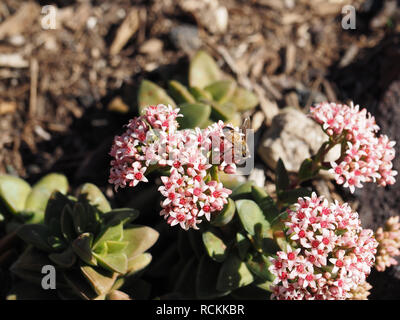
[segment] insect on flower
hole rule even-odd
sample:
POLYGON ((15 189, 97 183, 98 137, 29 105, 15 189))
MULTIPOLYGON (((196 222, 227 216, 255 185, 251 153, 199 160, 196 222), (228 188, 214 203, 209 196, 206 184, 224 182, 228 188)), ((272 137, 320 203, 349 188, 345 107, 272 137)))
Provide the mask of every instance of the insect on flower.
POLYGON ((228 125, 224 126, 223 128, 223 132, 226 139, 233 145, 233 149, 236 153, 237 151, 241 152, 241 157, 246 157, 248 152, 247 139, 247 131, 250 127, 250 118, 246 117, 243 122, 241 126, 239 131, 235 130, 235 129, 228 125))

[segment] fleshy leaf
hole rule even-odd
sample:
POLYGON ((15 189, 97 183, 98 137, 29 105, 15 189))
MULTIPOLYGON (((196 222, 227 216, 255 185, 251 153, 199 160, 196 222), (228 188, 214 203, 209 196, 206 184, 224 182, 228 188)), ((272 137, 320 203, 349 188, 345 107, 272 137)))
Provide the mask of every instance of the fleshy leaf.
POLYGON ((205 87, 204 90, 208 91, 211 95, 214 101, 218 102, 219 104, 223 104, 229 100, 233 95, 235 91, 236 87, 236 83, 234 81, 230 80, 221 80, 213 83, 205 87))
POLYGON ((233 190, 231 195, 230 197, 235 200, 242 199, 246 198, 251 199, 252 193, 252 186, 255 184, 251 180, 240 185, 233 190))
POLYGON ((250 271, 257 277, 263 280, 264 281, 270 281, 274 280, 274 276, 268 269, 268 268, 271 264, 271 263, 266 257, 260 256, 255 256, 257 257, 253 257, 246 262, 246 264, 250 271))
POLYGON ((276 187, 278 194, 280 191, 287 190, 289 187, 289 177, 287 171, 283 162, 280 158, 277 163, 276 170, 276 187))
POLYGON ((228 198, 228 203, 226 204, 221 212, 215 214, 211 220, 211 224, 214 226, 220 227, 228 224, 233 218, 236 210, 234 201, 232 199, 228 198))
POLYGON ((91 183, 84 183, 80 188, 79 193, 82 194, 86 194, 88 200, 91 205, 96 206, 102 213, 111 211, 111 207, 105 196, 97 186, 91 183))
POLYGON ((196 283, 196 294, 198 299, 210 299, 220 297, 229 294, 229 291, 225 292, 221 292, 216 289, 216 285, 218 277, 219 272, 221 267, 221 264, 211 260, 208 256, 204 255, 200 260, 199 266, 197 270, 196 283))
POLYGON ((180 128, 181 129, 194 128, 199 126, 203 123, 209 119, 211 112, 211 106, 200 103, 185 103, 180 105, 179 104, 180 113, 184 116, 177 118, 180 128))
POLYGON ((108 293, 113 286, 116 280, 118 275, 116 273, 112 273, 108 271, 102 270, 98 268, 94 268, 90 266, 81 266, 80 268, 83 274, 97 294, 100 295, 108 293))
POLYGON ((236 106, 238 111, 242 111, 241 112, 253 109, 254 108, 258 105, 259 101, 256 95, 252 92, 243 88, 236 88, 236 89, 233 95, 230 99, 229 101, 233 102, 236 106))
POLYGON ((73 266, 75 264, 76 260, 76 256, 74 252, 71 247, 68 247, 67 249, 60 253, 53 253, 49 255, 50 260, 57 264, 59 266, 63 268, 69 268, 73 266))
POLYGON ((85 262, 90 265, 96 266, 97 265, 97 261, 95 257, 93 256, 91 247, 93 240, 93 235, 89 233, 84 233, 80 235, 72 242, 72 247, 75 253, 85 262))
POLYGON ((220 270, 217 282, 217 289, 222 292, 231 291, 236 289, 240 287, 246 286, 250 284, 254 281, 254 277, 248 269, 245 263, 240 260, 236 255, 232 254, 225 260, 220 270))
POLYGON ((261 209, 263 211, 264 215, 270 223, 278 216, 279 212, 279 211, 275 204, 273 200, 267 193, 264 189, 253 185, 252 190, 252 194, 254 199, 261 209))
POLYGON ((216 63, 213 58, 204 51, 198 51, 193 58, 190 63, 189 70, 189 83, 191 87, 198 87, 202 89, 208 85, 212 83, 221 79, 222 73, 220 69, 216 63))
POLYGON ((128 268, 127 272, 130 276, 131 275, 143 269, 150 263, 152 259, 152 255, 148 253, 143 253, 133 258, 128 260, 128 268))
POLYGON ((242 199, 235 202, 239 217, 245 230, 251 235, 254 236, 256 233, 256 227, 259 226, 261 227, 261 233, 264 238, 269 236, 268 232, 270 229, 270 223, 267 221, 260 208, 254 201, 246 199, 242 199))
POLYGON ((196 100, 197 101, 206 103, 212 100, 212 95, 207 91, 198 87, 191 87, 189 90, 196 100))
POLYGON ((47 226, 38 224, 28 224, 20 226, 22 227, 17 230, 17 235, 27 243, 32 245, 37 248, 46 252, 51 252, 53 251, 52 247, 48 244, 47 240, 51 235, 50 230, 47 226))
POLYGON ((227 255, 227 247, 223 240, 221 239, 212 232, 211 231, 207 231, 202 234, 202 237, 204 245, 209 256, 209 257, 217 262, 223 262, 225 259, 227 255))
POLYGON ((169 87, 169 91, 171 95, 178 104, 185 103, 195 103, 196 101, 187 88, 177 81, 173 80, 168 83, 169 87))
POLYGON ((124 224, 120 223, 116 225, 109 227, 105 230, 104 230, 102 234, 97 238, 93 247, 93 250, 96 251, 97 247, 104 242, 109 240, 114 241, 121 241, 124 235, 123 229, 123 225, 124 224))
POLYGON ((125 253, 119 253, 103 255, 98 255, 100 254, 93 253, 93 254, 96 258, 99 264, 100 265, 105 268, 111 271, 113 271, 121 274, 125 274, 127 271, 128 265, 128 261, 127 257, 125 253))
POLYGON ((24 209, 26 199, 31 190, 30 186, 27 182, 20 178, 14 176, 8 175, 0 175, 0 200, 2 200, 6 206, 12 213, 16 213, 24 209))
POLYGON ((128 229, 124 229, 123 241, 128 241, 129 243, 125 251, 129 259, 130 259, 144 252, 154 245, 157 240, 160 234, 155 230, 149 227, 145 226, 135 226, 128 229))
POLYGON ((69 186, 67 178, 64 175, 56 173, 50 173, 45 176, 38 181, 33 187, 34 189, 38 188, 43 189, 47 191, 49 196, 56 190, 63 194, 66 194, 68 190, 69 186))
POLYGON ((171 105, 172 107, 176 107, 176 104, 170 96, 166 92, 163 88, 148 80, 143 80, 140 86, 138 96, 139 114, 142 114, 144 108, 150 105, 159 105, 157 104, 171 105))

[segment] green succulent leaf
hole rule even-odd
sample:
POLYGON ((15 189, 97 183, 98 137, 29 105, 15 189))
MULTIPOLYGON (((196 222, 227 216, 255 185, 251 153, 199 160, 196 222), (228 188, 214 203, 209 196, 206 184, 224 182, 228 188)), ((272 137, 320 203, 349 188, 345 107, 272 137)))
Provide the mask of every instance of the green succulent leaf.
POLYGON ((271 262, 265 257, 261 255, 257 255, 246 261, 246 264, 249 269, 255 276, 259 278, 263 281, 272 281, 274 280, 274 276, 268 269, 271 264, 271 262))
POLYGON ((211 112, 211 106, 200 103, 184 103, 180 105, 179 104, 180 112, 183 116, 178 118, 178 122, 181 129, 193 128, 198 127, 204 123, 209 119, 211 112))
POLYGON ((280 191, 287 190, 289 187, 289 178, 288 173, 282 160, 280 158, 277 163, 276 170, 276 187, 278 194, 280 191))
POLYGON ((221 80, 212 83, 204 88, 204 90, 209 92, 211 95, 214 101, 218 102, 219 104, 223 104, 229 100, 233 95, 235 91, 237 86, 235 82, 231 80, 221 80))
POLYGON ((216 234, 211 231, 207 231, 202 234, 202 237, 204 245, 209 256, 209 257, 217 262, 222 262, 226 259, 227 253, 227 247, 223 240, 219 238, 216 234))
POLYGON ((125 253, 113 253, 104 255, 100 255, 96 253, 92 253, 96 258, 99 265, 111 271, 116 272, 121 274, 125 274, 127 272, 128 266, 128 259, 125 253))
POLYGON ((168 83, 169 87, 169 91, 171 95, 178 104, 185 103, 195 103, 196 101, 194 97, 192 95, 187 88, 177 81, 173 80, 168 83))
POLYGON ((112 241, 120 241, 123 239, 124 233, 123 228, 123 224, 122 222, 118 224, 107 228, 99 235, 94 244, 93 249, 96 253, 97 252, 96 250, 100 244, 102 244, 107 241, 111 240, 112 241))
POLYGON ((221 266, 221 264, 214 261, 207 256, 205 254, 200 260, 198 270, 197 268, 196 283, 196 295, 198 299, 211 299, 223 296, 229 294, 229 291, 225 292, 221 292, 217 290, 216 285, 218 278, 219 273, 221 266))
POLYGON ((236 236, 236 246, 238 250, 238 254, 240 258, 240 259, 244 260, 246 257, 249 250, 251 246, 251 242, 250 241, 246 236, 241 233, 237 233, 236 236))
POLYGON ((212 106, 211 113, 211 118, 215 121, 217 121, 221 120, 225 122, 228 122, 236 113, 236 108, 234 104, 229 102, 227 102, 223 104, 221 104, 217 102, 211 102, 211 108, 212 106))
POLYGON ((125 251, 125 252, 129 259, 141 254, 147 250, 154 245, 157 240, 159 236, 158 232, 152 228, 145 226, 134 226, 128 229, 124 229, 123 240, 129 243, 125 251))
POLYGON ((221 79, 222 73, 220 69, 212 57, 204 51, 198 51, 193 58, 190 63, 189 70, 189 83, 191 87, 198 87, 202 89, 208 85, 212 83, 221 79))
POLYGON ((51 235, 50 229, 47 226, 38 224, 27 224, 21 226, 17 231, 17 235, 23 240, 27 243, 32 245, 37 248, 46 252, 52 252, 53 248, 48 244, 47 240, 51 235))
POLYGON ((108 250, 107 252, 110 254, 112 254, 124 252, 124 251, 127 247, 129 243, 128 241, 106 241, 107 246, 108 250))
POLYGON ((97 186, 91 183, 85 183, 80 187, 79 194, 86 194, 88 200, 90 204, 97 207, 97 209, 104 213, 104 212, 108 212, 111 211, 111 207, 105 196, 97 186))
POLYGON ((296 189, 289 190, 279 193, 278 195, 279 199, 283 202, 289 205, 294 203, 297 202, 298 198, 301 197, 310 197, 312 192, 312 191, 306 188, 298 188, 296 189))
POLYGON ((254 184, 254 182, 253 181, 249 181, 242 184, 241 184, 233 190, 231 195, 230 198, 234 199, 232 200, 247 199, 245 198, 250 199, 252 198, 252 188, 254 184))
POLYGON ((26 199, 30 193, 31 189, 30 185, 22 179, 14 176, 8 175, 0 175, 0 200, 7 209, 12 213, 16 213, 24 209, 26 199))
POLYGON ((255 236, 256 234, 256 229, 258 225, 261 229, 261 235, 268 238, 270 229, 270 223, 266 219, 263 213, 258 205, 254 201, 246 199, 236 200, 236 206, 240 220, 244 228, 250 235, 255 236))
POLYGON ((264 189, 253 185, 252 190, 252 194, 254 199, 259 206, 263 212, 265 217, 270 223, 278 216, 279 212, 279 211, 273 200, 267 193, 264 189))
POLYGON ((39 223, 43 221, 46 208, 48 200, 50 196, 46 190, 39 188, 33 188, 29 194, 26 200, 25 205, 25 212, 28 212, 32 214, 31 218, 27 220, 27 223, 39 223))
MULTIPOLYGON (((55 191, 50 197, 45 212, 45 217, 44 221, 46 225, 50 225, 52 220, 53 221, 60 221, 65 206, 69 205, 73 205, 73 203, 68 197, 57 191, 55 191)), ((58 224, 60 229, 60 234, 61 232, 61 227, 59 223, 58 224)))
POLYGON ((33 189, 41 189, 47 191, 49 197, 56 190, 63 194, 66 194, 68 190, 69 186, 67 178, 64 175, 56 173, 50 173, 45 176, 38 181, 33 187, 33 189))
POLYGON ((107 225, 110 226, 120 223, 121 223, 125 225, 135 220, 139 215, 139 214, 138 210, 130 208, 120 208, 118 209, 113 209, 113 210, 106 213, 102 216, 107 225))
POLYGON ((82 273, 92 287, 98 295, 102 295, 109 292, 113 286, 119 274, 103 270, 99 268, 95 268, 90 266, 81 266, 80 269, 82 273))
POLYGON ((235 91, 232 97, 231 97, 229 101, 233 102, 236 106, 237 110, 243 112, 248 110, 252 110, 254 108, 258 105, 259 101, 256 95, 252 92, 243 88, 242 88, 237 87, 235 91))
POLYGON ((95 257, 93 256, 91 247, 93 242, 93 235, 90 233, 81 233, 72 243, 72 248, 77 255, 86 263, 90 265, 95 266, 97 265, 97 261, 95 257))
POLYGON ((310 158, 306 158, 302 163, 300 167, 298 175, 298 179, 301 181, 305 181, 312 178, 315 174, 312 169, 313 160, 310 158))
POLYGON ((222 266, 219 273, 217 283, 217 289, 222 292, 231 291, 236 289, 242 287, 246 286, 250 284, 254 281, 254 277, 247 267, 245 263, 238 258, 235 254, 231 254, 225 261, 222 266))
POLYGON ((63 268, 70 268, 75 264, 76 260, 76 256, 73 249, 69 246, 67 249, 60 253, 53 253, 49 254, 49 259, 53 262, 57 264, 59 266, 63 268))
POLYGON ((163 88, 148 80, 142 80, 139 90, 138 97, 139 113, 141 114, 146 107, 150 105, 156 105, 160 104, 171 105, 172 107, 176 107, 176 104, 170 96, 166 92, 163 88))
POLYGON ((191 93, 196 100, 197 101, 207 103, 212 100, 212 95, 207 91, 198 87, 192 87, 189 89, 191 93))
POLYGON ((127 272, 129 276, 130 275, 134 274, 143 269, 148 265, 149 265, 152 259, 152 255, 148 253, 143 253, 141 254, 136 256, 131 259, 128 260, 128 268, 127 272))
POLYGON ((232 199, 228 198, 228 202, 224 207, 222 211, 213 215, 212 220, 211 218, 211 223, 213 226, 220 227, 228 224, 233 218, 236 210, 234 201, 232 199))

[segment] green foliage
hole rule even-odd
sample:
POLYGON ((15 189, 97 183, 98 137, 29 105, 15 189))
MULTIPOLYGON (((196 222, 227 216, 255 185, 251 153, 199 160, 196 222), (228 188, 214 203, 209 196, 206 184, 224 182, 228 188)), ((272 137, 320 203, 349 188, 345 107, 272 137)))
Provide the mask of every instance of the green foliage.
POLYGON ((112 210, 107 200, 96 186, 90 184, 86 184, 81 187, 77 198, 66 196, 57 191, 52 194, 45 209, 44 224, 26 224, 17 229, 17 235, 29 245, 26 250, 12 266, 11 271, 21 279, 38 284, 43 276, 40 271, 42 266, 50 264, 56 266, 57 276, 57 292, 60 297, 74 296, 86 299, 105 299, 117 289, 116 284, 122 284, 127 275, 133 275, 147 266, 151 260, 151 255, 145 252, 157 241, 158 232, 148 227, 131 224, 133 220, 137 218, 138 212, 133 209, 120 209, 112 210))
POLYGON ((199 51, 193 58, 190 63, 188 81, 189 87, 187 87, 177 81, 173 80, 168 82, 168 93, 163 88, 148 80, 143 80, 140 86, 138 96, 138 104, 140 114, 147 105, 165 104, 179 107, 185 118, 178 118, 182 128, 205 127, 216 121, 221 120, 226 122, 230 122, 235 125, 240 125, 240 113, 255 108, 258 104, 258 99, 254 93, 238 86, 234 80, 225 78, 223 73, 211 56, 203 51, 199 51))
POLYGON ((0 176, 0 215, 6 216, 10 220, 16 219, 20 222, 39 223, 43 221, 44 214, 49 198, 54 191, 58 191, 63 194, 67 193, 69 186, 67 178, 64 175, 55 173, 50 173, 42 178, 32 187, 25 181, 23 179, 9 175, 4 175, 0 176))

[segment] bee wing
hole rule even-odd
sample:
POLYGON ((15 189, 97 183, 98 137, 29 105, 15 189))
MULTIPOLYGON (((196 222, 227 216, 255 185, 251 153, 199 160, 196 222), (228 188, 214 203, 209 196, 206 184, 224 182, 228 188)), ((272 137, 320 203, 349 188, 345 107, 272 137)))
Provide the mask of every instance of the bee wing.
POLYGON ((243 124, 242 124, 240 129, 243 131, 244 131, 250 128, 250 118, 248 117, 246 117, 243 122, 243 124))

